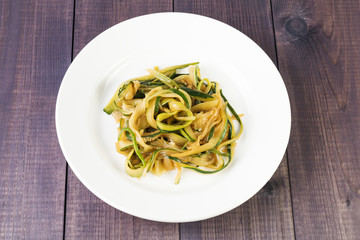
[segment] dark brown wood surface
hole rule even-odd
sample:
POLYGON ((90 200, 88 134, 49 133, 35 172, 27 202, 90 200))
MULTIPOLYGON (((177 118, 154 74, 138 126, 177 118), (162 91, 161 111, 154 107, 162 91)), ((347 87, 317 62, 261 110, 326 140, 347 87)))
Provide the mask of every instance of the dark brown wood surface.
POLYGON ((58 90, 63 76, 71 61, 71 43, 72 13, 73 9, 71 1, 34 1, 6 0, 0 2, 0 129, 0 239, 60 239, 63 235, 64 199, 66 177, 65 173, 66 165, 58 143, 55 127, 55 103, 58 90))
POLYGON ((246 239, 359 239, 360 233, 360 88, 360 5, 358 1, 292 0, 287 1, 273 0, 140 0, 118 1, 50 0, 42 1, 4 0, 0 3, 0 239, 246 239), (56 96, 63 76, 71 61, 88 42, 110 26, 130 18, 148 13, 174 11, 195 13, 218 19, 242 31, 256 42, 270 57, 278 67, 287 87, 292 109, 292 129, 288 149, 278 170, 262 190, 244 204, 223 215, 199 222, 174 224, 154 222, 134 217, 113 208, 100 200, 84 187, 67 165, 57 141, 54 116, 56 96))
POLYGON ((280 71, 288 88, 291 101, 293 119, 292 132, 288 148, 289 163, 295 225, 297 239, 360 239, 360 113, 359 109, 360 101, 360 29, 356 26, 360 21, 360 5, 358 1, 281 1, 275 0, 273 4, 279 65, 280 71))

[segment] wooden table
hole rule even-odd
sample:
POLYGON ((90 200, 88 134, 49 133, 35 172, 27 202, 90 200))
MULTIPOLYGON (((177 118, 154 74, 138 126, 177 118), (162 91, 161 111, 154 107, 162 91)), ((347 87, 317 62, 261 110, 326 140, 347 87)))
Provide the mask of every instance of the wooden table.
POLYGON ((0 5, 0 234, 1 239, 219 239, 360 239, 360 26, 360 5, 358 0, 336 1, 314 0, 191 0, 88 0, 1 0, 0 5), (165 11, 189 12, 208 16, 220 20, 240 30, 260 45, 277 66, 285 82, 289 94, 292 111, 292 127, 289 145, 280 167, 265 187, 247 202, 226 214, 200 222, 177 224, 162 223, 145 220, 126 214, 111 207, 100 200, 85 188, 67 165, 58 143, 55 127, 55 103, 59 87, 65 72, 72 60, 87 43, 98 34, 113 25, 132 17, 149 13, 165 11))

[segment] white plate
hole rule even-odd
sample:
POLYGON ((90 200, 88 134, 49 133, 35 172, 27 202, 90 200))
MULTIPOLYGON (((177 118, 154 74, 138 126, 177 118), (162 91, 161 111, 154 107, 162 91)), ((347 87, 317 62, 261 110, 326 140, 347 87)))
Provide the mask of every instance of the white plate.
POLYGON ((282 79, 276 68, 266 54, 249 38, 237 30, 217 20, 197 15, 181 13, 157 13, 134 18, 113 26, 96 37, 79 53, 64 76, 58 95, 56 107, 56 128, 61 148, 71 168, 84 185, 98 197, 115 208, 130 214, 147 219, 166 222, 184 222, 200 220, 216 216, 237 207, 258 192, 274 173, 281 161, 288 142, 291 118, 288 95, 282 79), (243 113, 244 132, 236 147, 236 152, 233 162, 223 171, 210 175, 204 175, 185 169, 178 185, 174 185, 175 171, 158 177, 149 173, 142 179, 132 178, 124 172, 124 157, 116 152, 115 147, 117 125, 112 117, 105 114, 102 110, 112 96, 118 85, 130 78, 146 74, 145 69, 157 65, 162 67, 200 60, 201 74, 213 81, 219 82, 225 95, 238 113, 243 113))

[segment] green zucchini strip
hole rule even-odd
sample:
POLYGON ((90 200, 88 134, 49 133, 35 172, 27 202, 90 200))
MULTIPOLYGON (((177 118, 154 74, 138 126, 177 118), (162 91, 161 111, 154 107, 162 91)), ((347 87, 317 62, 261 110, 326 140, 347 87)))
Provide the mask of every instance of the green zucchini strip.
POLYGON ((226 157, 229 157, 229 154, 225 153, 224 153, 220 151, 215 148, 211 149, 209 151, 218 155, 226 157))
POLYGON ((156 80, 157 81, 152 80, 148 80, 146 81, 142 81, 141 80, 140 85, 146 87, 144 86, 149 87, 156 87, 165 85, 161 82, 156 80))
POLYGON ((227 103, 227 107, 228 105, 229 109, 235 118, 236 118, 240 125, 242 125, 242 122, 239 116, 234 109, 230 104, 224 95, 223 94, 221 89, 220 92, 220 93, 225 103, 226 101, 227 103))
MULTIPOLYGON (((176 65, 164 68, 160 70, 159 71, 159 72, 164 74, 169 77, 175 74, 177 69, 182 69, 187 67, 191 65, 195 65, 200 63, 198 62, 192 62, 194 63, 189 63, 178 65, 176 65)), ((129 80, 146 81, 153 80, 154 78, 154 76, 150 74, 151 75, 147 75, 131 79, 129 80)))
POLYGON ((182 129, 180 129, 180 133, 189 141, 194 142, 195 140, 189 137, 189 135, 182 129))
POLYGON ((116 109, 116 103, 120 98, 120 94, 128 87, 131 82, 127 82, 127 83, 122 84, 116 91, 115 93, 109 102, 103 109, 103 111, 109 115, 116 109))
POLYGON ((228 119, 226 115, 226 120, 223 132, 222 133, 219 140, 215 146, 213 147, 215 148, 220 145, 224 138, 226 134, 228 127, 229 120, 228 119))
POLYGON ((211 95, 215 93, 216 93, 216 82, 210 82, 211 84, 210 90, 209 90, 208 94, 211 95))
POLYGON ((215 127, 216 126, 213 126, 210 131, 208 138, 208 141, 212 138, 214 133, 215 127))
POLYGON ((197 90, 201 91, 201 86, 205 83, 203 82, 207 82, 206 87, 208 88, 209 87, 210 88, 212 86, 209 86, 210 83, 208 79, 207 78, 203 78, 199 83, 197 87, 197 90))
POLYGON ((134 147, 135 152, 141 161, 143 165, 145 165, 145 161, 143 156, 142 155, 140 151, 137 143, 135 134, 133 132, 130 128, 125 128, 121 129, 121 130, 119 134, 120 137, 123 132, 127 133, 125 132, 127 132, 131 134, 131 138, 132 138, 131 140, 133 141, 134 147))
POLYGON ((133 147, 132 143, 131 145, 126 146, 119 149, 121 151, 123 151, 129 148, 133 147))
POLYGON ((171 88, 179 88, 179 87, 176 82, 172 80, 172 79, 160 72, 153 69, 147 69, 148 72, 153 76, 171 88))
POLYGON ((160 106, 159 107, 161 97, 159 96, 158 96, 155 103, 154 115, 158 114, 160 106))
POLYGON ((158 130, 159 131, 156 131, 148 135, 142 135, 143 138, 152 138, 157 136, 161 134, 162 132, 158 130))
POLYGON ((194 84, 196 88, 197 87, 199 83, 199 78, 197 74, 198 68, 198 66, 196 65, 194 66, 189 68, 189 76, 194 80, 194 84))
POLYGON ((198 85, 199 81, 200 80, 201 80, 199 76, 198 77, 198 73, 200 70, 198 66, 199 65, 195 65, 195 74, 194 78, 195 76, 195 81, 196 81, 198 85))
POLYGON ((182 86, 180 88, 196 99, 201 100, 205 100, 205 101, 207 100, 214 99, 214 97, 210 95, 197 90, 192 89, 182 86))
POLYGON ((187 121, 182 122, 184 123, 178 124, 168 124, 162 123, 162 121, 176 114, 178 112, 172 112, 168 113, 162 113, 157 115, 156 121, 157 125, 160 130, 169 131, 171 132, 179 130, 187 126, 189 126, 192 122, 191 120, 187 121))
POLYGON ((151 156, 150 160, 148 164, 149 165, 148 169, 151 169, 153 164, 154 164, 156 157, 158 153, 158 152, 163 151, 167 151, 165 150, 172 151, 176 151, 176 150, 168 148, 163 148, 155 150, 151 156))
POLYGON ((180 90, 174 88, 169 90, 171 90, 171 91, 177 94, 182 97, 185 103, 187 108, 190 109, 190 104, 187 98, 180 90))
POLYGON ((192 131, 191 126, 188 126, 182 129, 180 129, 180 133, 189 141, 191 142, 195 142, 195 137, 193 132, 192 131))
POLYGON ((127 112, 122 109, 119 107, 117 105, 114 99, 114 103, 115 109, 119 110, 122 114, 126 116, 130 116, 131 112, 127 112))
POLYGON ((136 91, 138 92, 134 95, 133 99, 143 99, 145 97, 145 93, 140 91, 136 91))

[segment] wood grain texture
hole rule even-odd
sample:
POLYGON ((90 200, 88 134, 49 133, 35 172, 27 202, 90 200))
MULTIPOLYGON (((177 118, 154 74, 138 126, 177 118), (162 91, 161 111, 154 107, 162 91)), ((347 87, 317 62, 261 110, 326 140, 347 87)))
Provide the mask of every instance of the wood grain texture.
POLYGON ((71 41, 72 6, 69 1, 52 0, 41 1, 4 0, 0 2, 0 117, 0 224, 0 239, 60 239, 63 235, 63 223, 65 184, 65 162, 58 144, 55 128, 55 103, 58 89, 62 78, 70 61, 71 41))
MULTIPOLYGON (((180 224, 181 239, 294 239, 293 223, 289 182, 286 158, 284 157, 280 167, 270 181, 266 184, 262 190, 244 204, 230 212, 214 218, 201 222, 180 224)), ((276 56, 271 14, 270 1, 228 1, 224 0, 218 1, 201 0, 187 1, 175 0, 174 10, 199 14, 211 17, 224 22, 240 30, 252 39, 268 54, 276 65, 276 56)))
POLYGON ((233 0, 196 0, 190 1, 174 0, 174 12, 185 12, 198 14, 216 19, 228 24, 239 30, 248 36, 262 48, 273 61, 276 65, 276 54, 274 40, 270 3, 268 0, 239 1, 233 0))
MULTIPOLYGON (((65 233, 66 239, 179 239, 178 224, 167 224, 144 220, 127 214, 111 207, 99 199, 86 189, 75 176, 73 172, 69 168, 68 181, 68 192, 66 218, 66 226, 65 233)), ((94 37, 111 26, 132 17, 149 13, 160 11, 172 11, 172 1, 166 1, 82 1, 77 0, 75 9, 76 13, 75 20, 74 49, 74 56, 94 37)))
POLYGON ((288 88, 290 96, 293 116, 292 133, 288 149, 288 154, 293 200, 295 226, 297 239, 359 239, 360 231, 360 115, 359 109, 360 101, 359 91, 360 85, 360 29, 357 27, 360 21, 360 8, 359 1, 327 1, 319 0, 285 1, 273 0, 273 4, 279 64, 280 70, 288 88))
POLYGON ((240 206, 229 212, 214 218, 198 222, 190 223, 184 223, 180 224, 180 233, 181 239, 232 239, 294 239, 293 225, 292 221, 290 196, 289 195, 289 185, 287 176, 287 170, 285 158, 282 163, 270 181, 264 186, 262 190, 249 200, 240 206))

